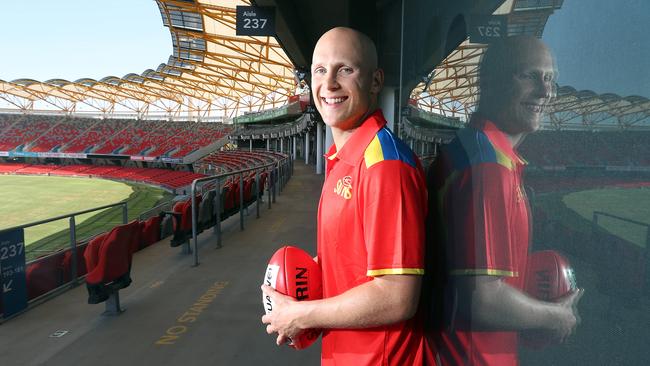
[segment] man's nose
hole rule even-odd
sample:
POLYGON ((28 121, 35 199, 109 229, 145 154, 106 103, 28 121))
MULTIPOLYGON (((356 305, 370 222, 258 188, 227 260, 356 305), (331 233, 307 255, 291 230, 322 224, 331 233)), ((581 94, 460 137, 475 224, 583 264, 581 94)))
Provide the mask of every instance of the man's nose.
POLYGON ((325 81, 327 89, 332 90, 338 89, 340 86, 337 80, 337 77, 336 73, 328 73, 325 81))
POLYGON ((551 98, 555 96, 555 84, 553 81, 543 80, 543 79, 538 81, 537 86, 537 92, 539 97, 548 98, 546 99, 551 98))

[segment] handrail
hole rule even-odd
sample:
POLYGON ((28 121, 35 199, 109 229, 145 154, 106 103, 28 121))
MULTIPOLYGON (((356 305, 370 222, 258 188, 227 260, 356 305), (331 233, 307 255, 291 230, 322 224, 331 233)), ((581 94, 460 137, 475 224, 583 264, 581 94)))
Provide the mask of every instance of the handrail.
POLYGON ((600 211, 594 211, 593 213, 593 217, 596 223, 598 221, 596 216, 602 216, 609 217, 621 220, 622 221, 629 222, 640 226, 644 226, 649 228, 650 230, 650 224, 643 222, 638 221, 623 217, 615 215, 600 211))
MULTIPOLYGON (((243 223, 243 174, 249 172, 263 170, 272 167, 280 173, 283 165, 291 164, 291 156, 287 154, 286 156, 273 162, 255 167, 242 169, 235 171, 218 174, 213 176, 198 178, 192 182, 190 191, 191 203, 192 225, 192 236, 194 243, 194 260, 193 267, 198 266, 198 242, 197 225, 196 188, 198 183, 210 181, 216 181, 216 195, 217 203, 216 210, 218 214, 215 226, 215 232, 217 235, 217 247, 221 247, 220 216, 220 202, 221 178, 239 175, 240 179, 240 203, 239 207, 240 213, 240 229, 244 230, 243 223)), ((256 180, 257 184, 255 192, 258 213, 256 217, 259 217, 259 174, 256 174, 256 180)), ((275 197, 275 182, 272 180, 269 184, 273 184, 274 192, 275 197)), ((269 185, 269 195, 271 186, 269 185)))
POLYGON ((76 212, 62 215, 51 218, 38 221, 27 224, 20 225, 0 230, 0 234, 2 233, 20 228, 25 228, 42 224, 63 219, 70 217, 79 215, 108 208, 124 205, 126 207, 127 201, 122 201, 120 202, 106 205, 98 207, 76 212))

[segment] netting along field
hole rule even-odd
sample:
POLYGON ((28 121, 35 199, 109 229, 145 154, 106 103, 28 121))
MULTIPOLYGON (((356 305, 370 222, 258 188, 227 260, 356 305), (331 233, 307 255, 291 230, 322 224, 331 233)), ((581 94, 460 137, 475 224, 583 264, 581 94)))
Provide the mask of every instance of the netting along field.
MULTIPOLYGON (((163 190, 145 185, 98 179, 42 176, 8 176, 0 176, 0 214, 2 218, 0 222, 0 229, 11 227, 61 215, 127 200, 128 214, 129 221, 135 218, 141 213, 161 202, 170 199, 171 195, 163 190)), ((25 241, 28 258, 38 256, 67 245, 69 241, 69 220, 65 219, 25 229, 25 241)), ((122 212, 120 207, 76 216, 77 239, 88 237, 122 223, 122 212)))

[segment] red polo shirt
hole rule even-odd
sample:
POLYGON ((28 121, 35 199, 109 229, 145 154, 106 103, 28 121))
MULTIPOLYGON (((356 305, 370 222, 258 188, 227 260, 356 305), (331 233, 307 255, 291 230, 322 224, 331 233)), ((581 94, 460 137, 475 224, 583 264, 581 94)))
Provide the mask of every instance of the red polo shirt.
MULTIPOLYGON (((323 186, 318 213, 318 256, 323 272, 323 289, 325 298, 336 296, 379 276, 389 274, 424 274, 424 219, 426 211, 426 188, 423 171, 416 155, 385 126, 386 122, 379 110, 369 117, 353 134, 339 152, 333 144, 327 155, 327 176, 323 186)), ((322 353, 322 365, 369 365, 422 365, 425 346, 420 323, 412 319, 391 325, 366 329, 345 330, 331 329, 323 332, 322 353)))
MULTIPOLYGON (((529 243, 529 210, 522 183, 522 173, 525 161, 518 156, 506 135, 489 120, 475 120, 468 129, 459 131, 456 138, 448 145, 442 148, 433 170, 435 183, 430 194, 437 194, 438 213, 439 221, 436 225, 445 249, 446 267, 453 281, 453 276, 476 275, 491 275, 505 277, 507 283, 522 290, 529 243)), ((455 314, 455 293, 447 289, 444 298, 446 319, 442 330, 434 336, 442 365, 489 365, 508 366, 517 364, 517 332, 482 332, 456 329, 451 314, 455 314)))

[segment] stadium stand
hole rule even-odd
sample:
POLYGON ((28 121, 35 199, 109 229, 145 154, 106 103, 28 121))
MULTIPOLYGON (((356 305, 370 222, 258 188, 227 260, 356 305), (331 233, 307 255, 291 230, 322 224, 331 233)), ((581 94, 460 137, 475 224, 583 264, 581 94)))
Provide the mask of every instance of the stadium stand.
POLYGON ((650 145, 646 144, 650 137, 650 131, 599 131, 595 132, 589 131, 567 130, 557 131, 543 130, 527 137, 520 147, 521 154, 534 165, 539 166, 650 166, 650 145))
POLYGON ((88 153, 138 155, 153 157, 165 156, 177 158, 181 158, 226 136, 232 131, 231 127, 218 123, 121 120, 104 120, 89 118, 74 118, 50 116, 26 116, 5 114, 0 116, 0 151, 11 151, 17 149, 36 153, 45 152, 88 153))
POLYGON ((0 174, 40 175, 94 177, 143 183, 155 185, 172 190, 179 189, 188 185, 195 179, 207 176, 206 175, 185 171, 176 171, 164 169, 152 168, 144 168, 109 166, 75 165, 65 166, 33 164, 26 164, 4 163, 0 163, 0 174))

